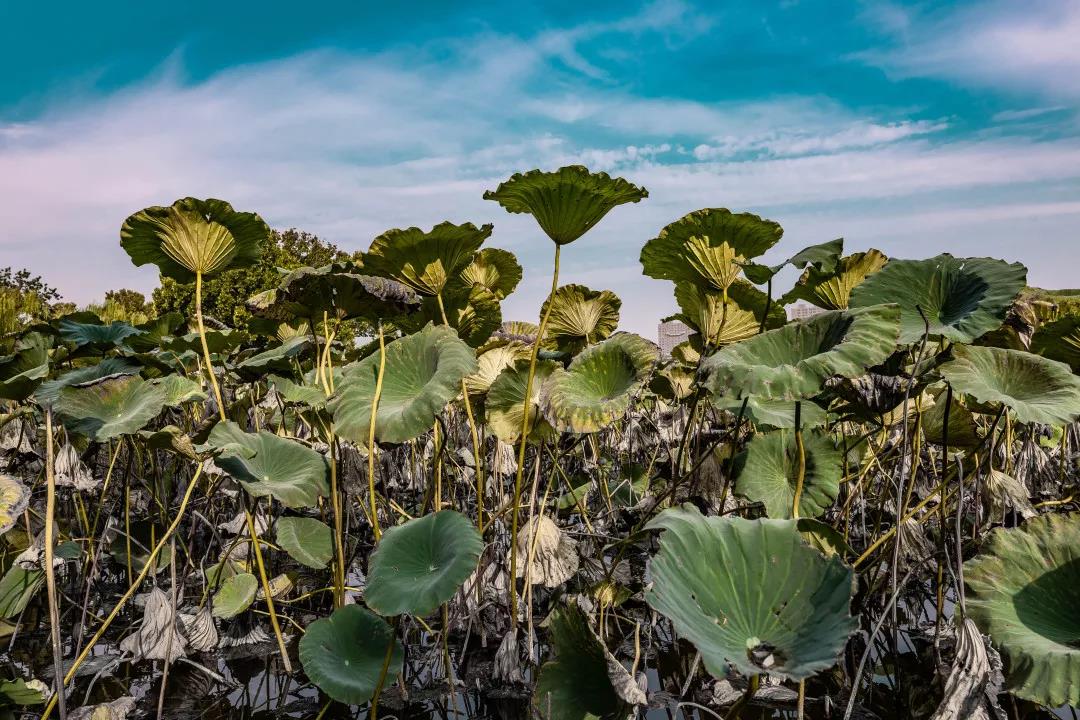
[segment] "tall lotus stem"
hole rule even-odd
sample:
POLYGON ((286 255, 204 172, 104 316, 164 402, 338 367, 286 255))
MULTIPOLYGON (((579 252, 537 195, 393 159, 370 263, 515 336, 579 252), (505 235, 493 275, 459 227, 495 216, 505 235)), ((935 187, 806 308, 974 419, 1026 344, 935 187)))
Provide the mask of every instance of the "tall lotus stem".
POLYGON ((246 522, 253 547, 257 566, 267 605, 272 627, 277 641, 283 664, 286 673, 291 674, 292 670, 291 662, 287 653, 275 610, 272 591, 269 582, 262 556, 259 539, 251 512, 245 507, 246 522))
MULTIPOLYGON (((45 408, 46 438, 46 462, 47 490, 44 544, 44 559, 50 621, 50 631, 52 646, 55 678, 59 681, 63 676, 63 653, 60 635, 60 618, 54 564, 55 516, 56 482, 54 464, 54 446, 51 408, 45 408)), ((66 707, 63 684, 57 682, 55 697, 58 698, 60 719, 66 720, 66 707)))
POLYGON ((220 419, 224 422, 226 418, 222 397, 212 365, 204 327, 201 296, 202 292, 202 272, 197 270, 196 275, 195 304, 196 320, 207 374, 218 406, 220 419))
POLYGON ((538 331, 537 336, 530 353, 530 361, 525 390, 521 434, 519 444, 514 490, 512 501, 512 523, 510 545, 510 617, 511 627, 516 630, 517 626, 517 540, 519 524, 519 504, 523 480, 524 463, 528 436, 530 431, 530 413, 532 401, 532 390, 539 350, 545 333, 558 284, 561 245, 556 244, 555 249, 552 285, 538 331))
POLYGON ((794 420, 795 428, 795 437, 797 461, 797 468, 796 483, 794 492, 792 512, 792 517, 796 519, 800 518, 799 509, 804 486, 806 470, 806 457, 801 425, 801 401, 796 401, 795 406, 795 416, 794 420))
POLYGON ((375 439, 376 419, 383 383, 386 359, 383 327, 380 319, 378 323, 379 355, 379 364, 369 421, 368 436, 368 478, 370 510, 373 532, 377 543, 381 537, 381 531, 377 515, 377 502, 375 486, 375 439))

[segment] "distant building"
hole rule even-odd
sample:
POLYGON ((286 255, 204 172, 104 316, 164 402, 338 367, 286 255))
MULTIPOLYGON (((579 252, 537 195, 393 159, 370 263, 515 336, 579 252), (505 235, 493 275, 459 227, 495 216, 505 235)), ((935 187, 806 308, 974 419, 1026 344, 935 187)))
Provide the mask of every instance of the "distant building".
POLYGON ((689 339, 693 332, 686 324, 678 320, 669 320, 658 325, 658 342, 663 357, 670 357, 673 348, 683 342, 689 339))
POLYGON ((786 307, 787 316, 789 320, 805 319, 816 315, 825 312, 823 309, 803 302, 799 302, 786 307))

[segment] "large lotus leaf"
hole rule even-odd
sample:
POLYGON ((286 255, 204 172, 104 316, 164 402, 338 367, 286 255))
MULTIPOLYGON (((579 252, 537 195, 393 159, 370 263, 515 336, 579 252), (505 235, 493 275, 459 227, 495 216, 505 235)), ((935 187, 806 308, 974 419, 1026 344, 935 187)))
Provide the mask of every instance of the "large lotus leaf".
POLYGON ((522 268, 513 253, 499 248, 484 248, 473 255, 472 260, 461 271, 457 281, 452 281, 452 285, 459 282, 467 286, 479 285, 493 294, 495 298, 501 300, 513 293, 522 278, 522 268))
POLYGON ((0 474, 0 535, 4 534, 16 524, 29 503, 30 497, 30 491, 18 478, 5 474, 0 474))
POLYGON ((407 332, 417 332, 429 323, 443 325, 443 312, 445 311, 447 322, 470 347, 478 348, 490 339, 493 332, 499 328, 501 321, 501 309, 498 299, 487 289, 478 285, 446 291, 443 295, 443 305, 441 309, 437 297, 426 297, 418 310, 395 320, 396 325, 407 332))
POLYGON ((635 203, 648 196, 648 192, 621 178, 612 178, 605 172, 592 173, 585 166, 565 166, 554 172, 545 172, 538 170, 515 174, 492 191, 484 192, 484 199, 497 201, 507 212, 531 214, 551 240, 561 246, 579 238, 596 224, 614 207, 629 202, 635 203))
POLYGON ((741 341, 758 334, 767 306, 769 311, 765 326, 767 330, 785 325, 786 315, 782 306, 775 303, 769 303, 766 295, 745 281, 737 280, 729 287, 726 293, 684 280, 676 283, 675 298, 682 312, 676 317, 694 330, 713 348, 741 341))
MULTIPOLYGON (((791 519, 797 480, 799 462, 794 430, 779 430, 766 434, 756 435, 747 447, 745 464, 741 468, 737 479, 736 492, 752 501, 762 503, 769 518, 791 519)), ((805 473, 799 507, 799 517, 817 517, 832 505, 837 496, 842 475, 842 455, 826 432, 804 433, 805 473)))
MULTIPOLYGON (((386 344, 384 379, 375 422, 375 436, 380 442, 401 443, 416 438, 431 428, 435 418, 460 391, 462 379, 478 369, 473 350, 459 338, 451 327, 429 325, 419 332, 386 344)), ((330 404, 338 433, 343 437, 357 443, 367 444, 372 403, 378 374, 380 354, 376 352, 347 368, 337 388, 337 395, 330 404)))
POLYGON ((325 568, 333 556, 332 531, 326 524, 314 518, 298 517, 280 517, 275 526, 275 536, 279 545, 292 557, 303 565, 317 569, 325 568))
POLYGON ((365 597, 368 606, 381 615, 392 616, 406 613, 425 617, 451 598, 475 570, 483 544, 482 538, 468 518, 452 509, 439 512, 411 520, 387 530, 370 558, 365 597))
POLYGON ((145 381, 137 375, 111 376, 79 385, 61 388, 55 407, 67 428, 101 443, 121 435, 136 433, 161 412, 166 402, 166 392, 161 386, 145 381))
POLYGON ((62 319, 59 324, 60 335, 62 339, 73 344, 78 348, 86 346, 97 348, 110 348, 126 343, 131 336, 141 334, 139 330, 126 322, 116 321, 109 324, 91 323, 82 323, 67 319, 62 319))
POLYGON ((221 618, 231 618, 245 611, 255 599, 258 590, 259 580, 251 573, 239 573, 229 577, 222 582, 214 595, 213 604, 213 616, 221 618))
POLYGON ((554 611, 551 616, 549 630, 556 657, 542 666, 532 702, 540 717, 546 720, 585 720, 589 718, 626 716, 626 708, 616 692, 609 677, 607 656, 599 639, 590 629, 588 619, 577 606, 564 606, 554 611))
POLYGON ((52 339, 38 332, 30 332, 15 343, 13 355, 0 357, 0 399, 21 401, 29 397, 47 376, 49 372, 49 349, 52 339))
POLYGON ((471 223, 459 225, 444 221, 427 232, 416 227, 389 230, 376 238, 363 256, 363 265, 365 272, 401 282, 423 295, 437 295, 471 260, 473 255, 492 232, 492 225, 488 224, 478 228, 471 223))
POLYGON ((964 566, 964 577, 970 591, 966 601, 969 616, 1005 655, 1007 668, 1007 689, 1015 695, 1050 707, 1080 705, 1080 615, 1076 612, 1080 601, 1080 515, 1050 515, 1032 518, 1018 528, 993 530, 987 548, 964 566))
POLYGON ((1011 409, 1017 421, 1024 423, 1031 422, 1058 425, 1070 423, 1080 415, 1080 378, 1072 373, 1068 365, 1023 351, 988 347, 955 345, 952 349, 953 359, 940 367, 940 372, 956 391, 968 394, 981 403, 1001 403, 1011 409))
MULTIPOLYGON (((222 353, 240 346, 250 338, 241 330, 229 329, 218 330, 206 329, 205 336, 207 347, 212 354, 222 353)), ((165 350, 180 353, 187 351, 198 353, 202 353, 202 342, 198 333, 188 333, 181 336, 175 336, 163 338, 162 345, 165 350)))
MULTIPOLYGON (((307 405, 313 408, 320 408, 328 401, 323 387, 315 384, 297 383, 287 378, 275 375, 267 376, 267 381, 273 385, 285 403, 307 405)), ((337 380, 340 376, 339 372, 335 372, 334 382, 336 387, 337 380)))
POLYGON ((863 374, 867 369, 884 361, 895 349, 900 311, 894 304, 856 310, 828 312, 766 332, 722 349, 705 360, 702 367, 708 374, 706 385, 715 394, 731 393, 738 398, 748 394, 763 399, 797 400, 812 397, 820 392, 826 379, 834 376, 853 377, 863 374))
POLYGON ((1069 315, 1054 321, 1042 324, 1036 329, 1031 340, 1031 351, 1048 358, 1068 364, 1074 372, 1080 373, 1080 315, 1069 315))
POLYGON ((402 670, 404 651, 392 628, 378 616, 358 605, 346 605, 334 611, 331 617, 317 620, 309 625, 299 644, 299 657, 309 679, 331 698, 345 704, 360 704, 370 699, 379 687, 380 679, 392 681, 402 670))
MULTIPOLYGON (((485 412, 487 424, 500 441, 511 444, 518 442, 521 436, 529 362, 527 357, 501 371, 489 387, 485 403, 485 412)), ((529 441, 534 443, 549 438, 553 433, 552 427, 540 412, 541 388, 558 366, 554 361, 539 360, 535 366, 529 406, 529 441)))
POLYGON ((169 207, 156 206, 147 208, 127 217, 121 229, 121 244, 136 266, 152 263, 158 267, 162 275, 183 283, 193 282, 198 271, 207 277, 231 268, 246 267, 257 262, 270 235, 270 228, 257 214, 236 212, 228 202, 214 199, 200 200, 191 197, 178 200, 169 207))
POLYGON ((80 368, 67 372, 56 379, 43 382, 34 394, 35 399, 42 405, 52 405, 57 401, 62 388, 89 382, 114 375, 131 375, 139 373, 143 368, 140 364, 125 358, 106 358, 95 365, 80 368))
POLYGON ((328 478, 329 468, 326 457, 294 440, 283 438, 266 431, 251 433, 244 432, 236 423, 229 421, 216 424, 210 434, 207 445, 222 452, 215 460, 216 464, 242 484, 249 493, 257 497, 269 495, 290 507, 314 507, 320 496, 329 496, 328 478))
POLYGON ((731 287, 746 261, 761 255, 778 242, 784 232, 778 224, 749 213, 733 213, 721 207, 694 211, 665 227, 656 238, 649 240, 642 249, 640 259, 646 276, 675 281, 685 281, 719 290, 731 287))
POLYGON ((174 335, 185 323, 185 318, 180 313, 170 312, 151 319, 147 322, 134 326, 140 332, 131 335, 125 339, 123 344, 135 352, 149 352, 158 348, 165 337, 174 335))
POLYGON ((260 293, 246 301, 248 309, 258 316, 283 321, 299 318, 321 321, 324 311, 341 320, 360 317, 373 321, 394 317, 408 311, 419 302, 419 296, 409 287, 392 279, 361 274, 357 266, 350 262, 338 262, 316 268, 305 266, 292 271, 283 277, 277 288, 260 293))
MULTIPOLYGON (((748 419, 760 428, 791 429, 795 427, 795 409, 793 401, 758 398, 753 396, 742 398, 712 396, 712 402, 718 408, 726 410, 736 415, 742 410, 744 418, 748 419), (742 408, 745 399, 745 409, 742 408)), ((827 413, 821 406, 809 401, 801 401, 799 424, 804 430, 819 427, 826 423, 827 413)))
POLYGON ((486 393, 499 375, 504 369, 513 367, 518 361, 528 359, 530 355, 529 347, 520 341, 497 341, 486 346, 479 353, 477 357, 478 370, 464 379, 469 395, 477 395, 486 393))
POLYGON ((297 336, 278 345, 251 356, 237 363, 235 369, 241 377, 249 381, 257 379, 270 372, 287 372, 298 357, 312 348, 311 338, 307 336, 297 336))
POLYGON ((186 403, 193 402, 202 402, 206 400, 207 396, 199 382, 183 376, 174 374, 169 374, 151 381, 152 383, 161 387, 165 390, 165 404, 171 407, 179 407, 186 403))
POLYGON ((789 680, 802 680, 832 666, 858 622, 849 613, 853 573, 835 556, 827 559, 803 542, 795 521, 702 516, 694 506, 688 504, 664 511, 645 527, 665 530, 651 565, 653 585, 646 593, 647 604, 671 620, 677 633, 695 644, 708 671, 718 678, 726 676, 729 663, 747 677, 765 672, 789 680))
POLYGON ((781 263, 776 265, 769 266, 751 263, 744 266, 744 273, 751 282, 758 284, 763 284, 767 282, 785 267, 790 265, 800 270, 811 266, 819 272, 828 274, 835 271, 842 255, 844 242, 842 237, 834 240, 807 247, 781 263))
POLYGON ((571 284, 559 287, 551 298, 545 301, 541 310, 541 316, 547 313, 550 303, 550 313, 546 330, 546 338, 550 338, 559 350, 573 354, 593 343, 606 339, 617 329, 621 301, 616 294, 608 290, 594 291, 582 285, 571 284))
POLYGON ((868 278, 853 290, 850 300, 851 308, 865 307, 885 303, 897 303, 901 309, 900 343, 913 343, 922 337, 928 325, 930 336, 941 336, 956 342, 971 342, 980 336, 1001 326, 1014 299, 1026 284, 1026 268, 1020 263, 1011 264, 991 258, 957 258, 946 253, 926 260, 891 260, 879 271, 868 278))
POLYGON ((621 418, 629 407, 631 400, 649 378, 659 357, 659 350, 656 345, 632 333, 617 333, 601 343, 588 348, 578 355, 565 371, 558 367, 545 382, 542 391, 542 404, 545 416, 557 429, 580 433, 596 432, 621 418))
POLYGON ((839 310, 848 309, 850 297, 853 290, 869 276, 884 267, 888 261, 887 257, 875 248, 863 253, 857 253, 841 258, 833 271, 826 271, 812 265, 806 268, 792 289, 779 300, 783 306, 798 300, 803 300, 826 310, 839 310))

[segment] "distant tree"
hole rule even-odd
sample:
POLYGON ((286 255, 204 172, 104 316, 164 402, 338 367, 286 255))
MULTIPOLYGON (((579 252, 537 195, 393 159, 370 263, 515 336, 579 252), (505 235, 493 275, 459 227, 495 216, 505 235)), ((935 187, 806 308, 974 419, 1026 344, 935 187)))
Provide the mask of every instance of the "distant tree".
POLYGON ((149 308, 144 294, 134 290, 124 288, 116 290, 107 291, 105 295, 105 305, 114 305, 126 312, 130 314, 146 313, 149 308))
POLYGON ((44 282, 40 276, 32 276, 28 270, 24 269, 15 271, 10 267, 0 268, 0 288, 12 289, 23 295, 34 295, 41 303, 45 304, 60 300, 62 296, 57 290, 44 282))
POLYGON ((33 276, 27 269, 15 270, 10 267, 0 268, 0 334, 7 334, 15 332, 34 320, 48 318, 54 314, 52 305, 62 297, 56 289, 44 282, 40 276, 33 276))

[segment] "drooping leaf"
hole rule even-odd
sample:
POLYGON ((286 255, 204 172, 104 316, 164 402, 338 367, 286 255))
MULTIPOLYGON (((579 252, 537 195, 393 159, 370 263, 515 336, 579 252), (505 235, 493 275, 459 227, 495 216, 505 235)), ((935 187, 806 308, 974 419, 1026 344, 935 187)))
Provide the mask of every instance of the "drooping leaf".
POLYGON ((1042 324, 1037 328, 1032 337, 1031 344, 1031 351, 1047 358, 1068 364, 1075 373, 1080 373, 1080 315, 1068 315, 1057 320, 1042 324))
POLYGON ((352 262, 337 262, 316 268, 304 266, 286 274, 276 288, 258 294, 247 301, 247 307, 255 315, 280 321, 295 321, 299 319, 320 323, 324 313, 339 320, 363 318, 372 322, 397 316, 407 312, 420 302, 420 297, 408 286, 389 278, 367 275, 352 262))
POLYGON ((843 239, 839 238, 834 240, 807 247, 781 263, 773 266, 767 266, 753 263, 747 264, 744 268, 745 275, 752 282, 759 285, 767 282, 785 267, 789 265, 801 270, 810 265, 821 274, 830 274, 835 271, 843 251, 843 239))
POLYGON ((166 402, 165 388, 146 381, 136 375, 120 375, 107 377, 78 385, 61 388, 55 407, 66 427, 95 441, 102 442, 123 435, 136 433, 161 412, 166 402))
POLYGON ((868 277, 882 268, 888 261, 887 257, 877 250, 872 249, 866 252, 857 253, 841 258, 834 270, 827 272, 812 265, 806 268, 792 289, 780 299, 780 305, 786 305, 798 300, 803 300, 826 310, 848 310, 851 292, 868 277))
POLYGON ((551 339, 559 350, 573 354, 587 346, 605 339, 614 332, 618 324, 621 301, 616 294, 608 290, 594 291, 582 285, 572 285, 559 287, 550 299, 545 301, 541 310, 542 317, 547 312, 550 304, 550 313, 545 337, 551 339))
POLYGON ((493 225, 487 224, 478 228, 471 223, 459 225, 444 221, 426 232, 416 227, 388 230, 376 238, 363 256, 364 271, 401 282, 422 295, 433 296, 441 293, 449 281, 455 277, 469 264, 474 254, 491 234, 493 225))
POLYGON ((460 272, 458 281, 467 286, 478 285, 492 293, 496 299, 502 300, 513 293, 522 278, 522 269, 513 253, 499 248, 484 248, 473 255, 472 259, 460 272))
POLYGON ((317 620, 309 625, 299 644, 299 656, 305 672, 314 684, 334 700, 347 704, 363 703, 370 699, 378 689, 384 666, 386 670, 384 682, 389 682, 401 672, 404 655, 403 649, 392 628, 378 616, 357 605, 347 605, 335 610, 330 617, 317 620))
POLYGON ((480 349, 477 359, 478 370, 464 379, 470 395, 481 395, 486 393, 499 375, 504 369, 511 368, 520 360, 527 360, 529 356, 529 347, 520 341, 498 341, 489 343, 480 349))
POLYGON ((7 400, 21 401, 29 397, 49 374, 49 349, 52 343, 51 338, 37 332, 31 332, 19 339, 14 346, 12 355, 0 357, 0 399, 7 400))
POLYGON ((313 518, 287 516, 279 518, 275 526, 276 539, 279 545, 293 558, 305 566, 317 569, 325 568, 333 556, 333 538, 331 529, 325 523, 313 518))
MULTIPOLYGON (((770 518, 791 519, 797 480, 799 463, 794 431, 779 430, 771 433, 756 435, 746 449, 746 460, 737 477, 736 492, 754 502, 761 502, 770 518)), ((805 473, 799 506, 799 517, 817 517, 832 505, 837 496, 842 475, 841 453, 835 446, 830 436, 822 432, 804 433, 805 473)))

